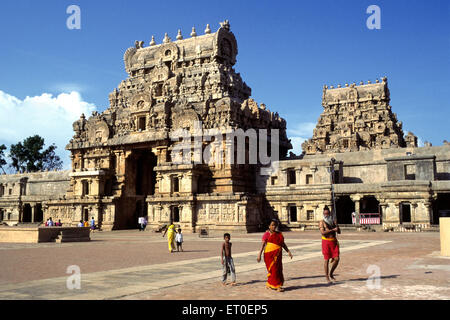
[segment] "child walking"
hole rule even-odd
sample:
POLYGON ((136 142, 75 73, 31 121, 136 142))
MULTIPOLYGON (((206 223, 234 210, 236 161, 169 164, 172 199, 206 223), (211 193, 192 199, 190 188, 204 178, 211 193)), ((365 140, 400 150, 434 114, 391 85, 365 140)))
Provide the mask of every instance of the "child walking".
POLYGON ((227 278, 227 274, 231 274, 231 283, 230 283, 233 287, 236 283, 236 279, 235 268, 231 252, 232 242, 231 244, 230 239, 231 237, 229 233, 225 233, 224 236, 224 243, 222 244, 221 259, 223 272, 222 275, 222 284, 224 285, 228 284, 226 282, 227 278))
POLYGON ((175 238, 177 248, 177 252, 181 250, 183 252, 182 244, 183 242, 183 237, 181 228, 180 227, 177 231, 175 238))

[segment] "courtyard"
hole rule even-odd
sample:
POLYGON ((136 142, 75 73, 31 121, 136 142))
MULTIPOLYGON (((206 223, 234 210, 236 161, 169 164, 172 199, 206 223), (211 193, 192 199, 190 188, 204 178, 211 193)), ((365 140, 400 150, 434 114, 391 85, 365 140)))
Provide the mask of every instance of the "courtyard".
POLYGON ((323 262, 319 232, 314 231, 296 232, 284 232, 286 243, 294 256, 292 260, 284 253, 283 262, 285 281, 285 291, 281 293, 265 289, 266 270, 263 262, 257 264, 256 257, 261 245, 261 233, 231 233, 237 277, 237 286, 222 286, 220 279, 221 275, 220 252, 223 235, 217 231, 201 239, 198 234, 184 234, 184 252, 168 253, 167 240, 161 233, 133 230, 92 233, 90 242, 78 243, 0 244, 0 299, 46 299, 94 300, 103 299, 150 300, 272 300, 324 299, 367 300, 375 299, 450 300, 450 258, 440 256, 439 232, 406 233, 378 232, 356 232, 344 231, 339 238, 341 249, 341 261, 336 273, 337 282, 331 285, 327 284, 323 275, 323 262), (81 280, 79 288, 70 288, 67 284, 74 266, 80 271, 81 280))

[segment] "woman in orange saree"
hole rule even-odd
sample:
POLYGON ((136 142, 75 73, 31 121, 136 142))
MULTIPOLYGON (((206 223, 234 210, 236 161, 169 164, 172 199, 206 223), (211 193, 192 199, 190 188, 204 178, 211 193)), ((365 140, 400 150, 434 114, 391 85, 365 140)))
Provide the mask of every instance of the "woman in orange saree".
POLYGON ((262 246, 258 256, 257 261, 260 262, 262 253, 264 250, 264 259, 268 273, 268 277, 266 285, 267 288, 274 289, 278 291, 283 291, 282 287, 284 283, 283 271, 282 262, 282 249, 284 248, 289 255, 292 260, 293 255, 289 250, 284 241, 284 237, 282 233, 277 231, 276 230, 278 226, 278 220, 272 220, 269 226, 269 230, 264 234, 262 246))

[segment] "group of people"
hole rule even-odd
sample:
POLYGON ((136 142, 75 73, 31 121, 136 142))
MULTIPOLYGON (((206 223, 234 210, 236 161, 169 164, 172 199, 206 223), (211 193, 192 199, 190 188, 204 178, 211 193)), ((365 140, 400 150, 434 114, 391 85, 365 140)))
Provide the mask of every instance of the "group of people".
POLYGON ((174 252, 175 244, 176 242, 176 248, 178 253, 181 249, 182 252, 183 250, 182 246, 183 242, 183 236, 181 228, 176 229, 174 224, 172 223, 167 226, 166 227, 163 236, 163 238, 167 232, 168 246, 170 253, 174 252))
POLYGON ((93 233, 96 228, 95 219, 93 216, 89 222, 86 219, 83 223, 83 220, 80 220, 78 224, 78 227, 90 227, 90 228, 93 233))
POLYGON ((58 222, 54 222, 52 219, 52 217, 49 217, 45 223, 45 226, 62 226, 61 220, 58 220, 58 222))
MULTIPOLYGON (((285 243, 283 234, 278 230, 279 222, 275 219, 270 222, 269 228, 264 234, 262 238, 262 245, 257 258, 258 264, 264 251, 264 260, 268 274, 267 277, 266 288, 276 290, 281 292, 284 291, 283 287, 284 281, 282 259, 282 249, 286 251, 292 260, 293 256, 285 243)), ((322 252, 324 259, 324 270, 327 283, 330 284, 336 281, 334 274, 340 260, 340 256, 339 243, 337 239, 337 234, 340 234, 340 229, 336 221, 332 216, 329 208, 326 205, 323 212, 323 218, 319 223, 319 228, 322 238, 322 252)), ((231 274, 231 285, 235 285, 236 281, 236 277, 234 263, 231 253, 231 249, 230 234, 225 232, 221 255, 223 270, 222 283, 226 285, 227 274, 231 274)))
MULTIPOLYGON (((268 273, 267 277, 266 288, 276 290, 282 292, 284 282, 282 258, 282 249, 286 251, 292 260, 293 256, 286 244, 282 232, 279 231, 279 221, 274 219, 270 223, 268 230, 263 235, 261 248, 257 257, 258 264, 264 251, 263 261, 264 260, 268 273)), ((324 270, 327 283, 332 284, 335 280, 334 273, 340 261, 340 257, 339 243, 336 236, 341 232, 336 220, 332 216, 329 208, 326 205, 323 212, 323 218, 319 223, 319 228, 322 238, 322 252, 324 259, 324 270)), ((236 285, 236 276, 235 267, 231 252, 232 244, 230 240, 232 236, 228 233, 224 233, 224 241, 221 247, 222 279, 222 284, 227 286, 227 276, 230 275, 231 280, 230 285, 236 285)), ((174 250, 174 241, 176 241, 177 251, 182 250, 182 245, 183 239, 181 229, 175 230, 175 225, 171 223, 164 230, 163 238, 167 232, 169 250, 172 254, 174 250)))
MULTIPOLYGON (((80 227, 90 227, 93 232, 96 228, 95 220, 93 216, 89 222, 86 219, 83 223, 83 220, 80 220, 77 226, 80 227)), ((45 226, 62 226, 61 220, 59 218, 58 222, 54 222, 52 219, 52 217, 49 217, 45 223, 45 226)))

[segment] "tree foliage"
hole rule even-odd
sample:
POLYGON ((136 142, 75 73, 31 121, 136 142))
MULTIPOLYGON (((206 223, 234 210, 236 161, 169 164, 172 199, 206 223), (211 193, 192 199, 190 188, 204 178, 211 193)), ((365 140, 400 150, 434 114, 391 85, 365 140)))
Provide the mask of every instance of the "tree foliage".
POLYGON ((44 170, 60 170, 62 167, 62 162, 59 157, 55 153, 56 145, 54 144, 50 145, 47 149, 43 150, 44 146, 44 139, 38 135, 37 135, 26 138, 23 142, 10 145, 10 150, 11 166, 18 172, 34 172, 44 170))
POLYGON ((4 166, 7 164, 5 157, 4 151, 8 148, 3 144, 1 145, 0 146, 0 169, 4 172, 2 173, 6 173, 3 167, 4 166))

